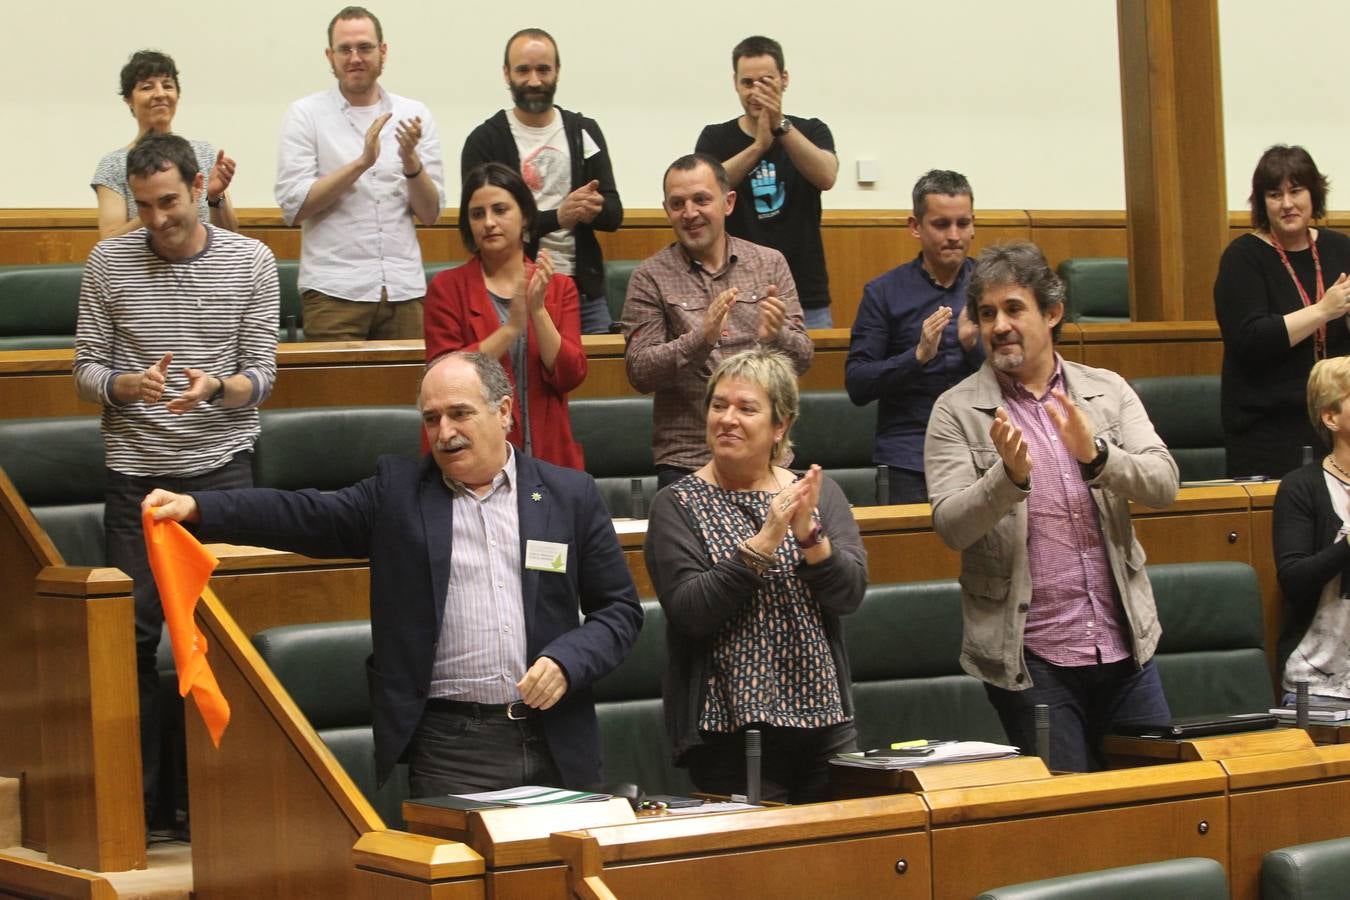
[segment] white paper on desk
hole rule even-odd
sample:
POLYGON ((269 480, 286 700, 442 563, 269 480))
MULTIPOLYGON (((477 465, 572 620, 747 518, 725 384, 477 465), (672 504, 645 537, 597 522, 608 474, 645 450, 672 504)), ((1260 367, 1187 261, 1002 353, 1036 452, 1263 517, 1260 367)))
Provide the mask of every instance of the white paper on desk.
POLYGON ((609 794, 574 791, 542 786, 527 785, 502 790, 452 795, 464 799, 485 802, 492 802, 522 806, 554 805, 570 803, 603 801, 611 798, 609 794))
POLYGON ((867 757, 861 754, 840 754, 830 760, 830 764, 871 769, 894 770, 910 769, 945 763, 968 762, 1007 758, 1019 755, 1017 747, 988 742, 969 741, 957 741, 952 743, 935 745, 931 754, 922 756, 881 756, 867 757))
POLYGON ((721 801, 719 802, 705 802, 700 805, 665 809, 664 814, 669 815, 700 814, 738 811, 767 808, 754 804, 731 801, 721 801))

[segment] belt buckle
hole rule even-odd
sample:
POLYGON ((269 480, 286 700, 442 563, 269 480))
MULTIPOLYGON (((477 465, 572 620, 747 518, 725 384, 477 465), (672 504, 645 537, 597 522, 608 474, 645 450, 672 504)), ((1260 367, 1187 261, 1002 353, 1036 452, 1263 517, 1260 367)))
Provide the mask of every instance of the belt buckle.
POLYGON ((506 710, 506 717, 512 721, 521 721, 527 719, 529 709, 523 700, 517 700, 507 705, 506 710))

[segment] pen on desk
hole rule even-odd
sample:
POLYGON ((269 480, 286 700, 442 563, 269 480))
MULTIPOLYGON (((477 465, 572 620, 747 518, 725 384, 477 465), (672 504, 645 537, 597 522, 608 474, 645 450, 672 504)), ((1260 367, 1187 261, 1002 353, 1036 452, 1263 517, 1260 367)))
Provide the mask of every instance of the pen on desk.
POLYGON ((953 740, 942 740, 916 739, 907 741, 895 742, 890 745, 890 749, 894 750, 898 750, 922 748, 932 748, 951 744, 956 742, 953 740))

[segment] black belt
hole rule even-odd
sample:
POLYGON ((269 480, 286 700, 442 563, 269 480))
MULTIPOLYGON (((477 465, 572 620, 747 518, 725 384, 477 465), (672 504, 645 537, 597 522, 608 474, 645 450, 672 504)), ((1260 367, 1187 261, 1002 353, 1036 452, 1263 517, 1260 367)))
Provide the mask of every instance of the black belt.
POLYGON ((528 706, 522 699, 508 704, 492 704, 453 700, 442 698, 430 698, 427 702, 427 709, 431 711, 475 716, 482 718, 501 716, 513 721, 518 721, 533 717, 537 711, 528 706))

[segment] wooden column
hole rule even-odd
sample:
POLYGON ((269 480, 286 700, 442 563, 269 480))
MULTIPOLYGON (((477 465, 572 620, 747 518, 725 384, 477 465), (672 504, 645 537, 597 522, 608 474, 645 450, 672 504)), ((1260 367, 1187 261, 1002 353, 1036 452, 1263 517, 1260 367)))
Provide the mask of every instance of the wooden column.
POLYGON ((1171 321, 1213 319, 1212 288, 1218 260, 1228 240, 1217 0, 1117 0, 1132 318, 1138 321, 1171 321))

